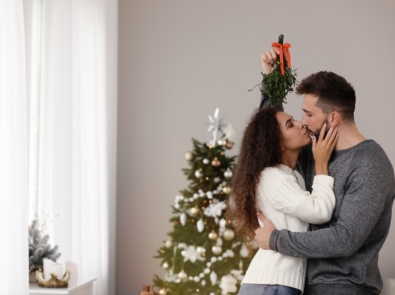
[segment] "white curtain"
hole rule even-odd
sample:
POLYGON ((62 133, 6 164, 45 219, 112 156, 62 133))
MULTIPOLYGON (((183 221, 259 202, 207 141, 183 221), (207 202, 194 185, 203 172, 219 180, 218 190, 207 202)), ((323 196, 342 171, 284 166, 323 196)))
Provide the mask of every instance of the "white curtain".
POLYGON ((37 196, 49 204, 46 208, 51 216, 47 221, 51 242, 58 245, 61 256, 58 262, 73 261, 78 265, 80 282, 96 277, 94 295, 115 294, 115 168, 116 100, 117 0, 52 0, 43 2, 43 61, 41 71, 40 96, 41 104, 39 163, 39 186, 43 192, 37 196))
POLYGON ((0 0, 0 230, 2 238, 0 244, 0 289, 1 294, 28 294, 28 244, 27 236, 28 214, 28 139, 26 74, 25 41, 23 6, 22 0, 0 0))

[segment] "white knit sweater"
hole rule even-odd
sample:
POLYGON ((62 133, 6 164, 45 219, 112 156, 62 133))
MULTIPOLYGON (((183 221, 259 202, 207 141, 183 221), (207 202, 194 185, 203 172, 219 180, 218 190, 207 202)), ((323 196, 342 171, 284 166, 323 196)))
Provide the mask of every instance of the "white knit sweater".
MULTIPOLYGON (((335 204, 335 196, 333 190, 334 179, 326 175, 315 175, 312 194, 305 190, 305 185, 301 175, 287 166, 281 164, 276 167, 270 168, 266 168, 261 174, 260 181, 257 189, 258 205, 260 209, 273 223, 278 230, 285 229, 295 232, 305 232, 308 228, 308 223, 312 223, 316 224, 323 223, 330 221, 335 204)), ((257 284, 277 284, 292 287, 300 290, 303 292, 305 280, 306 266, 306 260, 301 258, 287 256, 271 250, 264 250, 260 248, 252 260, 242 283, 257 284)))

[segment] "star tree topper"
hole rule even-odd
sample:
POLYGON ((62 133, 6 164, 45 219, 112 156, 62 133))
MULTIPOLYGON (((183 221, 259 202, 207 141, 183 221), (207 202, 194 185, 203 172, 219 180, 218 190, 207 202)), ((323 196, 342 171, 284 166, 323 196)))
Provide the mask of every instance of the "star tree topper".
POLYGON ((216 108, 215 111, 214 116, 209 115, 209 119, 210 121, 208 131, 213 133, 213 138, 211 142, 212 146, 216 146, 217 142, 218 131, 222 131, 221 128, 225 126, 222 122, 223 118, 221 119, 219 119, 219 108, 216 108))

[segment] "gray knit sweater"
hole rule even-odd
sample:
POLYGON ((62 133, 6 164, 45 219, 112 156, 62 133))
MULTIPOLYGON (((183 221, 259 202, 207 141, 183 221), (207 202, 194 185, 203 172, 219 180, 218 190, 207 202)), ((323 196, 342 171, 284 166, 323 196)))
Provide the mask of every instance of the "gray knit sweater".
MULTIPOLYGON (((387 236, 390 226, 392 206, 395 194, 395 181, 393 168, 383 149, 374 140, 366 140, 351 148, 333 152, 329 165, 329 174, 335 179, 334 188, 336 203, 332 218, 328 223, 310 226, 311 231, 304 233, 290 232, 286 230, 275 230, 270 237, 270 248, 284 254, 297 257, 308 258, 306 294, 380 294, 383 285, 378 266, 378 254, 387 236)), ((311 191, 311 187, 315 173, 314 160, 311 151, 311 144, 302 150, 298 168, 305 180, 307 190, 311 191)))

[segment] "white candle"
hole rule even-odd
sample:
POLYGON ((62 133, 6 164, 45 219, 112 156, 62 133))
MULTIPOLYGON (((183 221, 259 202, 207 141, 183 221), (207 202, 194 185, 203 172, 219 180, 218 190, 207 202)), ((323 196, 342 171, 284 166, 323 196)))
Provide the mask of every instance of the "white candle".
POLYGON ((44 278, 45 280, 49 280, 51 278, 51 274, 54 274, 58 279, 62 279, 63 277, 64 271, 63 273, 63 268, 62 264, 55 263, 54 261, 45 258, 43 261, 44 273, 44 278))
POLYGON ((58 279, 62 279, 63 277, 63 266, 61 264, 57 264, 53 266, 51 274, 52 272, 58 279))

